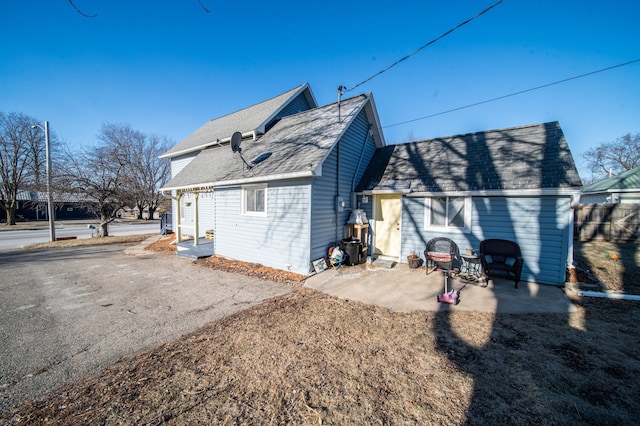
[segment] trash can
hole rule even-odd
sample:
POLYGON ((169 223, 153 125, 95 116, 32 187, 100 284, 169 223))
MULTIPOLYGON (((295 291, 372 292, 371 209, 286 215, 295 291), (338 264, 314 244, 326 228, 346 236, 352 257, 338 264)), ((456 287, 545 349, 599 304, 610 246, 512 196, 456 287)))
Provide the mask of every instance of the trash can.
POLYGON ((346 255, 346 259, 344 262, 345 265, 350 266, 356 265, 362 263, 363 259, 362 252, 363 246, 362 242, 358 239, 351 237, 344 239, 340 241, 340 248, 346 255))

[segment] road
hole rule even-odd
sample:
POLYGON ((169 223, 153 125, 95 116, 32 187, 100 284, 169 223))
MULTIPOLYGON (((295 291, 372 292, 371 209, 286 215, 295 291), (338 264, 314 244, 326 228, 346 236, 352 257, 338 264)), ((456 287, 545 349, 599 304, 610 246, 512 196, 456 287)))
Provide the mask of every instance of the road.
MULTIPOLYGON (((49 241, 49 228, 44 229, 39 229, 8 231, 0 232, 0 251, 20 249, 32 244, 41 243, 49 241)), ((109 235, 114 236, 119 236, 145 234, 159 233, 160 231, 158 222, 144 223, 122 223, 114 222, 109 225, 109 235)), ((55 230, 57 238, 74 236, 78 238, 90 238, 97 235, 97 230, 90 229, 86 223, 82 224, 72 224, 66 223, 57 225, 55 230)))
POLYGON ((293 287, 206 268, 174 255, 159 255, 140 250, 134 255, 128 253, 141 245, 110 244, 105 246, 92 246, 56 249, 8 251, 0 255, 0 371, 0 414, 24 400, 35 398, 66 383, 72 382, 146 348, 153 347, 195 330, 209 322, 290 292, 293 287))

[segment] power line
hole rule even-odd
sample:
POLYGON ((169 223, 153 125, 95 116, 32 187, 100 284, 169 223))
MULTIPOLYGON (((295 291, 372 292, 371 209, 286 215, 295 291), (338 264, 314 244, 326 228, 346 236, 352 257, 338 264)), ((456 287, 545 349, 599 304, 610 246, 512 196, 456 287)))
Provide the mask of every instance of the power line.
POLYGON ((492 102, 514 96, 537 90, 573 80, 589 76, 606 71, 640 62, 640 58, 631 61, 604 68, 579 75, 567 78, 553 82, 527 89, 501 96, 467 105, 451 109, 437 113, 409 120, 385 126, 382 127, 384 128, 392 127, 409 123, 434 117, 472 107, 492 102))
POLYGON ((501 3, 502 3, 506 0, 499 0, 499 1, 470 18, 462 22, 453 28, 447 31, 438 37, 423 45, 411 53, 398 60, 387 67, 352 87, 347 89, 344 85, 339 87, 346 92, 349 92, 364 84, 387 71, 429 46, 452 33, 458 29, 486 13, 501 3))

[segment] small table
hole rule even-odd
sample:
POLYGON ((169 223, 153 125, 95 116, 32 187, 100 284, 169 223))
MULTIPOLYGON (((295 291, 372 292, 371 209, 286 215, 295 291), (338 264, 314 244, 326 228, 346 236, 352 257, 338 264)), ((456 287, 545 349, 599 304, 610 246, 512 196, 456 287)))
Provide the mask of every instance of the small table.
POLYGON ((460 272, 471 278, 477 279, 481 278, 482 272, 482 267, 479 255, 461 254, 462 262, 460 272))

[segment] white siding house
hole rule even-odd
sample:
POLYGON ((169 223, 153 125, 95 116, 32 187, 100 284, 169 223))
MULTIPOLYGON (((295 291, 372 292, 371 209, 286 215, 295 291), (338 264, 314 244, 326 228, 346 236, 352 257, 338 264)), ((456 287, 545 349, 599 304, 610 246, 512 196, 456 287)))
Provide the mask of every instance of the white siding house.
POLYGON ((173 179, 162 189, 175 198, 174 229, 187 234, 202 237, 208 229, 214 230, 213 252, 218 255, 308 275, 312 269, 312 260, 325 256, 329 245, 341 239, 344 225, 348 217, 355 188, 376 150, 385 145, 372 95, 361 95, 322 107, 316 107, 308 85, 304 85, 275 98, 268 109, 262 103, 248 109, 263 112, 264 120, 255 120, 255 114, 245 110, 211 121, 164 155, 172 159, 173 179), (234 125, 243 135, 240 151, 233 151, 223 133, 233 134, 234 125), (262 154, 269 156, 258 164, 251 161, 262 154), (345 199, 346 205, 344 209, 338 207, 336 199, 345 199), (253 121, 250 127, 242 121, 243 117, 253 121))

